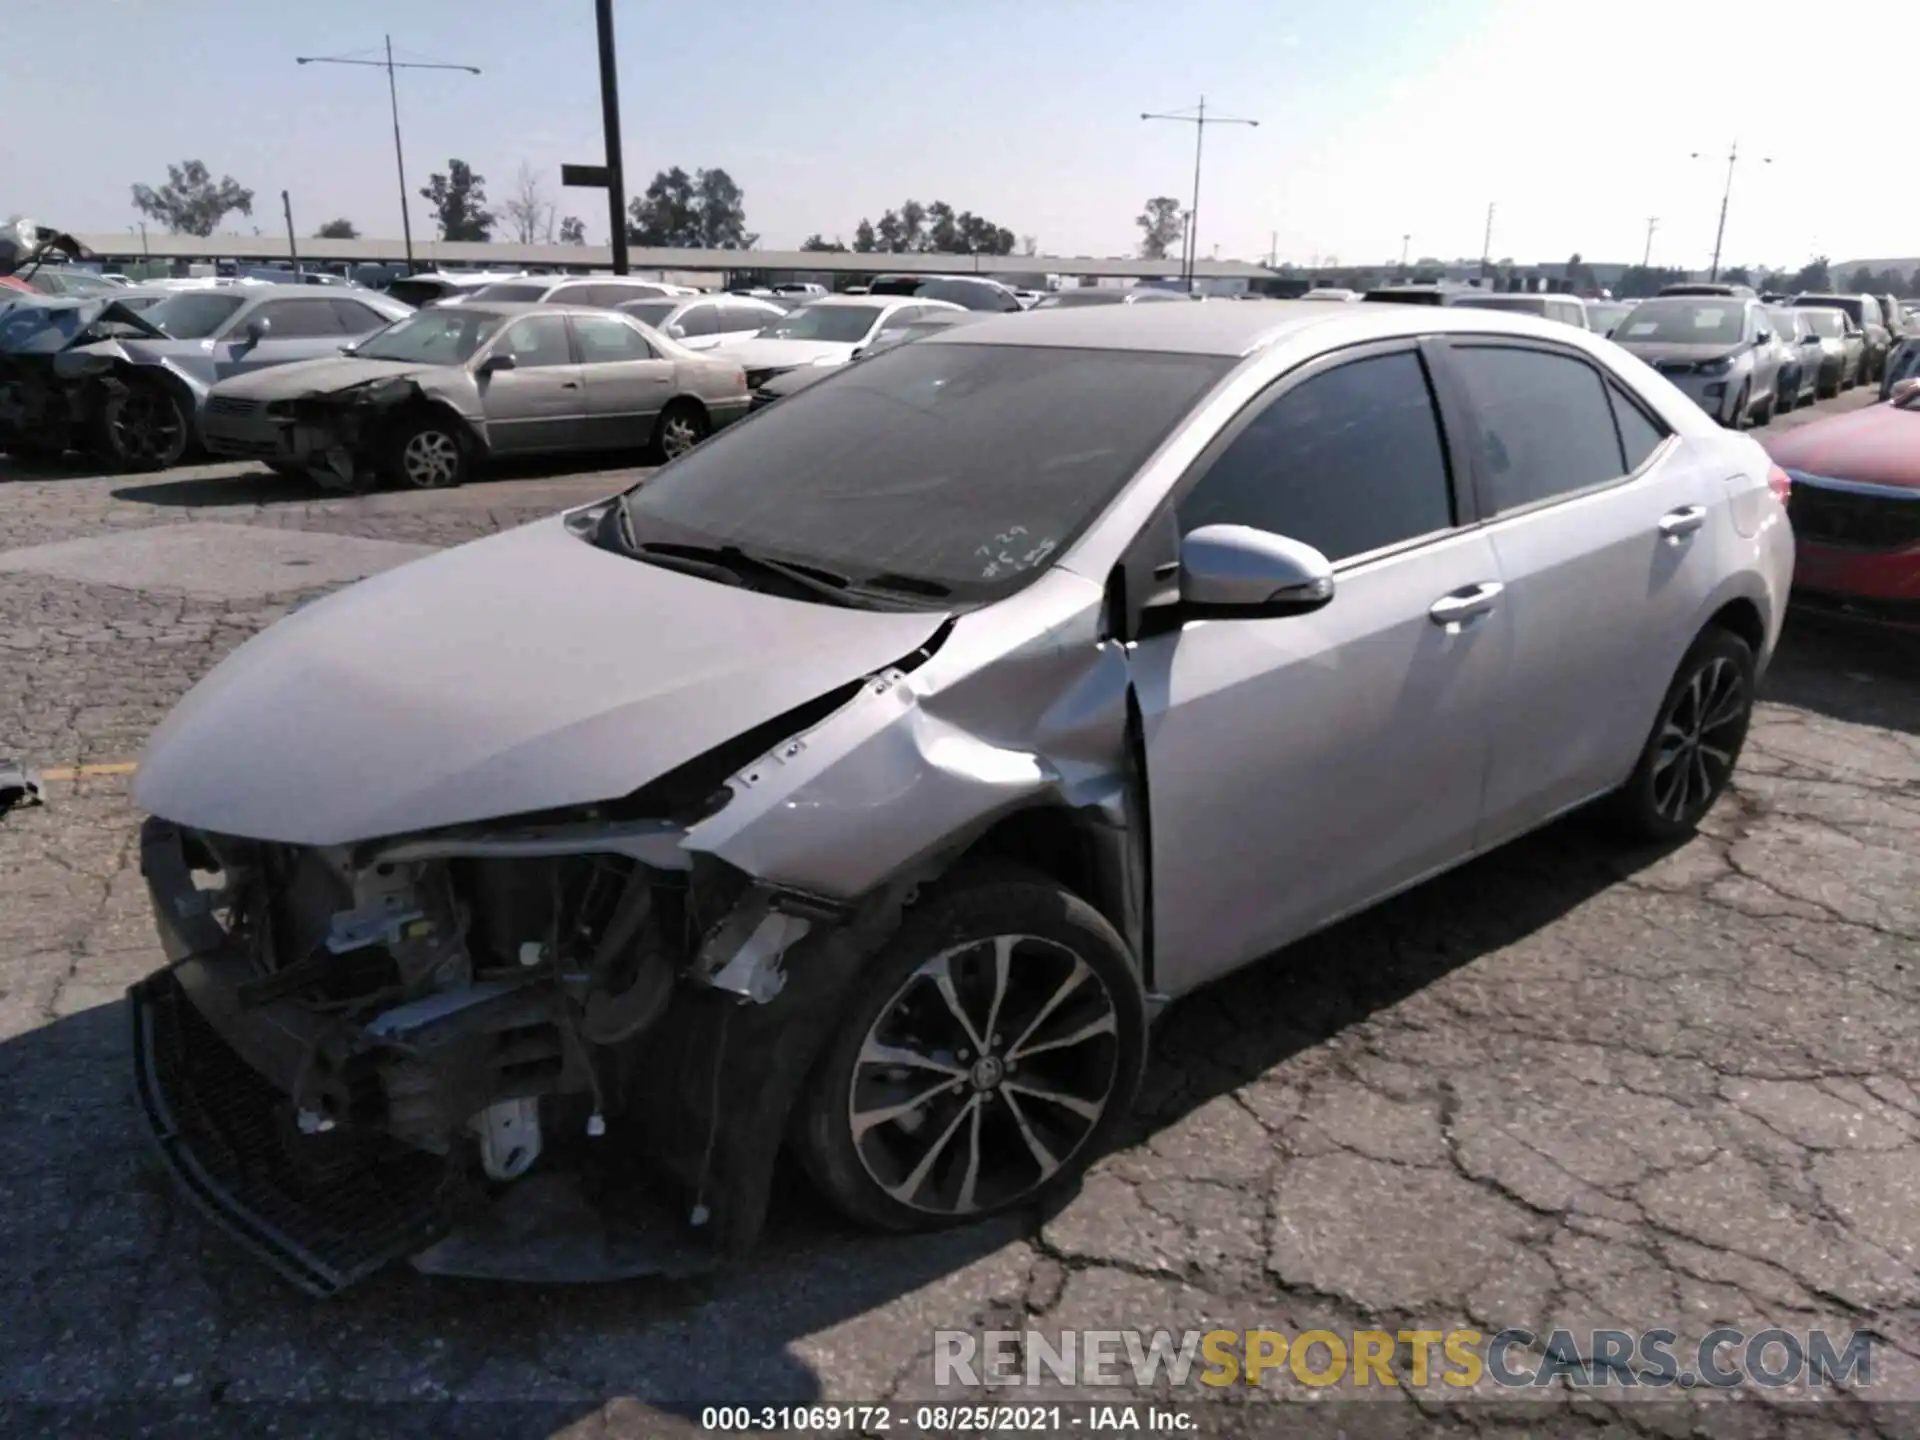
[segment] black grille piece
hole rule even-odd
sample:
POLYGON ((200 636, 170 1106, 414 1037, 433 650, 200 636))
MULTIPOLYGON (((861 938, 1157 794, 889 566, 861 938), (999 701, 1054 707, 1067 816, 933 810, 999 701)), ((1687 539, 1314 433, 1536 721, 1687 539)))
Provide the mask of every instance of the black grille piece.
POLYGON ((1910 497, 1883 496, 1830 488, 1796 479, 1789 494, 1789 517, 1797 537, 1817 543, 1869 551, 1889 551, 1920 543, 1920 490, 1910 497))
POLYGON ((196 1208, 301 1290, 320 1297, 336 1293, 385 1265, 432 1244, 459 1217, 459 1171, 444 1158, 413 1150, 376 1134, 344 1130, 306 1138, 293 1131, 290 1102, 243 1061, 195 1008, 171 971, 161 971, 130 990, 136 1092, 143 1117, 167 1167, 196 1208))
POLYGON ((209 398, 205 407, 207 413, 234 416, 244 416, 253 414, 260 408, 262 401, 237 397, 215 395, 209 398))

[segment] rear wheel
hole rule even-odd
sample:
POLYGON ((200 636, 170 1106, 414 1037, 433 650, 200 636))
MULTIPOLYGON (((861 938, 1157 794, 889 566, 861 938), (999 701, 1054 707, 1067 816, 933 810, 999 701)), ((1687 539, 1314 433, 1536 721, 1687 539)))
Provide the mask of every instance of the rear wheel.
POLYGON ((808 1082, 796 1120, 796 1139, 806 1169, 830 1200, 850 1218, 893 1231, 937 1229, 1038 1202, 1071 1183, 1116 1136, 1137 1092, 1146 1045, 1145 998, 1123 940, 1101 915, 1077 896, 1038 874, 1012 872, 959 879, 922 902, 850 995, 848 1010, 808 1082))
POLYGON ((676 400, 664 409, 657 423, 654 444, 663 460, 670 461, 689 451, 705 439, 710 430, 710 423, 704 410, 692 401, 676 400))
POLYGON ((188 409, 177 393, 165 382, 141 378, 126 382, 107 397, 101 409, 102 449, 111 461, 127 471, 150 471, 168 468, 182 461, 191 443, 191 422, 188 409))
POLYGON ((1750 384, 1743 382, 1728 418, 1723 422, 1726 427, 1737 431, 1743 429, 1747 423, 1750 400, 1750 384))
POLYGON ((408 488, 423 489, 446 488, 463 484, 468 474, 467 453, 460 436, 451 423, 435 415, 422 415, 401 422, 388 440, 383 470, 392 481, 408 488))
POLYGON ((1769 396, 1755 411, 1752 418, 1755 426, 1762 427, 1770 423, 1774 415, 1776 407, 1776 396, 1769 396))
POLYGON ((1634 834, 1650 840, 1673 840, 1690 835, 1730 782, 1750 724, 1755 682, 1755 655, 1745 640, 1729 631, 1715 626, 1700 635, 1678 669, 1633 774, 1608 803, 1615 818, 1634 834))

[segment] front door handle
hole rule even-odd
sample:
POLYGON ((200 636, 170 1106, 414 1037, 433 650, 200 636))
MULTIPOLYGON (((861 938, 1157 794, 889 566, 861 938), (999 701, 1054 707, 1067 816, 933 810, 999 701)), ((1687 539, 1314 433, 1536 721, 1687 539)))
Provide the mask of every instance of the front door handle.
POLYGON ((1436 624, 1448 627, 1459 627, 1492 611, 1505 587, 1500 582, 1481 582, 1461 589, 1442 597, 1431 605, 1428 612, 1431 620, 1436 624))
POLYGON ((1705 525, 1706 509, 1700 505, 1688 505, 1671 511, 1661 518, 1658 525, 1659 532, 1666 540, 1677 541, 1700 530, 1705 525))
POLYGON ((579 382, 575 381, 562 382, 560 388, 569 390, 580 389, 579 382))

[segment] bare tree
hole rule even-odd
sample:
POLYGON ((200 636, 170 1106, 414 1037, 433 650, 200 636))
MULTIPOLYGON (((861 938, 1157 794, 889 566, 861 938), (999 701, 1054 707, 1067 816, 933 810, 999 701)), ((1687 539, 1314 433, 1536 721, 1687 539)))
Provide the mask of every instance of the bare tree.
POLYGON ((530 244, 545 238, 551 240, 554 206, 546 198, 542 174, 523 162, 516 173, 513 194, 503 204, 504 213, 516 240, 523 244, 530 244))
POLYGON ((1038 252, 1038 240, 1036 236, 1030 235, 1023 235, 1020 241, 1020 255, 1029 257, 1036 256, 1038 252))

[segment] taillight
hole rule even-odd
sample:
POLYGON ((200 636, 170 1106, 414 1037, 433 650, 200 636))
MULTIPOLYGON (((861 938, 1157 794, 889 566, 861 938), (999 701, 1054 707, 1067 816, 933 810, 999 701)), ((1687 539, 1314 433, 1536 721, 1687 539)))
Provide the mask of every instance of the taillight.
POLYGON ((1792 488, 1790 477, 1784 469, 1776 465, 1770 468, 1768 475, 1768 484, 1775 497, 1784 505, 1788 502, 1792 488))

